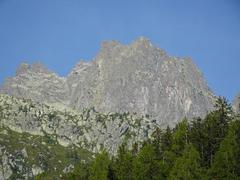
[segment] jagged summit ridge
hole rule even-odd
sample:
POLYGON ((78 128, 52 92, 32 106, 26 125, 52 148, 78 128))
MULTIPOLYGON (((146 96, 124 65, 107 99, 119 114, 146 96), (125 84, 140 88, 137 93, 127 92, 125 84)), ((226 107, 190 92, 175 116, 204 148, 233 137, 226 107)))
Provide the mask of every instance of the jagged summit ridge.
POLYGON ((136 113, 140 115, 149 114, 151 118, 156 119, 158 124, 162 126, 168 125, 173 126, 178 121, 185 117, 191 118, 198 116, 204 116, 208 111, 212 110, 214 102, 214 95, 208 87, 201 73, 191 59, 187 58, 183 58, 171 57, 163 50, 155 46, 146 38, 141 37, 128 45, 123 45, 116 41, 107 41, 102 43, 100 51, 96 57, 90 62, 81 62, 76 65, 66 78, 61 78, 51 72, 35 71, 32 67, 22 73, 17 73, 15 77, 6 80, 1 91, 8 94, 20 97, 24 97, 43 102, 63 104, 75 109, 80 110, 84 108, 95 107, 98 111, 107 112, 125 112, 136 113))
POLYGON ((39 62, 34 63, 31 65, 27 63, 23 63, 25 62, 21 63, 17 69, 16 74, 17 75, 23 74, 27 72, 28 71, 30 71, 38 73, 51 73, 51 71, 47 69, 44 65, 39 62))
POLYGON ((57 102, 61 103, 66 104, 67 101, 68 91, 66 84, 66 78, 59 77, 57 74, 52 72, 45 67, 39 63, 35 63, 31 65, 25 63, 21 63, 16 72, 16 76, 11 78, 6 79, 3 86, 0 91, 2 93, 4 93, 18 97, 22 97, 35 100, 41 102, 55 103, 57 102))

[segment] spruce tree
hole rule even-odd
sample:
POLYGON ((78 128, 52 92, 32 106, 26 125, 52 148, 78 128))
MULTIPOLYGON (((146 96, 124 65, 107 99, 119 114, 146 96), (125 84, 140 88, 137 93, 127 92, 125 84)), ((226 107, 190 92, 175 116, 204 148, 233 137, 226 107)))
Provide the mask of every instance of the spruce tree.
POLYGON ((188 143, 189 139, 189 125, 187 119, 184 119, 184 120, 177 124, 175 129, 174 130, 172 137, 172 145, 171 149, 176 155, 177 156, 181 154, 181 153, 184 149, 185 145, 188 143))
POLYGON ((219 148, 221 142, 225 136, 228 130, 228 123, 231 122, 232 117, 232 113, 231 106, 230 106, 225 98, 219 97, 216 102, 215 106, 215 110, 209 113, 203 120, 199 119, 196 121, 192 122, 192 127, 190 133, 190 140, 200 153, 201 161, 201 165, 207 168, 208 168, 212 165, 215 153, 219 148))
POLYGON ((171 180, 193 180, 201 179, 201 175, 200 158, 198 151, 195 149, 193 145, 190 144, 185 146, 182 156, 181 156, 178 158, 176 160, 170 173, 169 178, 171 180))
POLYGON ((229 129, 228 134, 221 143, 220 147, 215 156, 213 164, 209 172, 210 177, 216 179, 236 179, 240 176, 239 172, 240 164, 239 158, 240 154, 240 148, 238 143, 237 142, 237 136, 236 132, 239 131, 239 126, 237 129, 237 125, 234 121, 232 124, 231 122, 231 126, 229 129))
POLYGON ((94 160, 91 165, 89 174, 90 174, 89 180, 106 180, 108 179, 109 171, 109 167, 111 162, 108 154, 104 149, 104 151, 96 155, 95 159, 94 160))
POLYGON ((172 148, 173 139, 172 135, 172 131, 168 126, 165 131, 162 133, 160 143, 160 149, 161 153, 156 155, 159 161, 159 165, 161 170, 161 179, 166 179, 168 176, 170 170, 172 166, 173 162, 175 158, 175 153, 173 153, 171 148, 172 148), (159 159, 160 156, 160 161, 159 159))
POLYGON ((161 140, 161 147, 162 151, 169 151, 171 149, 172 143, 172 131, 168 125, 165 131, 162 135, 161 140))
POLYGON ((132 169, 133 163, 133 156, 131 152, 126 148, 126 144, 125 146, 124 144, 119 147, 118 154, 114 162, 113 168, 114 170, 115 175, 118 180, 128 180, 133 179, 132 169))
POLYGON ((134 179, 138 180, 155 179, 162 179, 161 169, 159 161, 157 161, 154 148, 152 144, 147 144, 143 146, 140 151, 133 163, 133 175, 134 179))

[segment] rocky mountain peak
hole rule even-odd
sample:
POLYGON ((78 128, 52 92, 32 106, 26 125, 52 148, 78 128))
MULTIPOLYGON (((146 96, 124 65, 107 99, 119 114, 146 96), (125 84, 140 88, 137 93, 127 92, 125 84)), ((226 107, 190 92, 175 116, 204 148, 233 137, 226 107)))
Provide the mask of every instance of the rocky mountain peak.
POLYGON ((80 60, 74 67, 69 74, 68 77, 72 75, 76 75, 80 73, 80 72, 85 70, 87 67, 91 65, 92 64, 83 60, 80 60))
POLYGON ((123 45, 121 44, 117 41, 103 41, 101 44, 99 53, 98 53, 96 57, 93 61, 96 63, 99 63, 96 61, 101 61, 103 59, 109 59, 107 58, 112 57, 114 56, 122 50, 119 50, 123 48, 123 45))
POLYGON ((45 66, 38 62, 31 65, 26 63, 21 63, 17 70, 16 75, 17 76, 6 79, 3 85, 0 90, 1 93, 8 94, 13 96, 26 98, 42 102, 57 103, 61 103, 66 105, 65 100, 68 94, 67 91, 68 91, 66 87, 65 78, 58 77, 58 75, 48 70, 45 66))
POLYGON ((16 75, 19 75, 25 73, 30 69, 30 65, 26 63, 21 63, 17 69, 16 71, 16 75))
POLYGON ((133 41, 132 45, 136 46, 140 46, 141 47, 142 46, 149 47, 153 46, 150 40, 147 38, 143 36, 142 36, 138 38, 134 41, 133 41))
POLYGON ((117 46, 121 45, 121 43, 117 41, 113 40, 107 40, 109 41, 104 41, 102 42, 100 47, 100 51, 108 51, 112 49, 117 46))
POLYGON ((37 63, 33 63, 31 66, 31 70, 34 72, 39 73, 51 73, 51 71, 46 68, 42 63, 38 62, 35 62, 37 63))
POLYGON ((128 45, 123 45, 116 41, 106 41, 102 43, 100 51, 96 57, 90 62, 80 61, 73 69, 66 78, 60 78, 54 73, 49 73, 42 65, 36 64, 30 66, 23 64, 18 72, 23 74, 9 79, 3 84, 2 92, 19 97, 26 97, 38 101, 50 103, 59 103, 78 110, 94 107, 99 111, 104 112, 117 112, 122 113, 126 112, 135 113, 142 115, 149 114, 160 125, 165 127, 167 125, 173 126, 184 117, 190 118, 200 116, 204 116, 208 111, 212 110, 215 97, 207 85, 201 73, 191 59, 168 56, 165 51, 155 46, 147 39, 147 38, 141 37, 128 45))
MULTIPOLYGON (((149 59, 156 60, 162 60, 165 58, 169 58, 166 52, 162 49, 153 44, 150 40, 144 37, 140 37, 128 45, 129 50, 132 54, 132 55, 137 57, 139 56, 143 56, 141 57, 146 60, 144 61, 151 64, 152 61, 149 59)), ((137 58, 140 59, 142 59, 141 58, 137 58)), ((156 63, 155 61, 154 63, 156 63)))
POLYGON ((47 74, 52 72, 46 68, 43 64, 39 62, 36 62, 32 64, 31 65, 27 63, 21 63, 18 68, 17 67, 16 74, 17 76, 22 74, 33 73, 45 73, 47 74))

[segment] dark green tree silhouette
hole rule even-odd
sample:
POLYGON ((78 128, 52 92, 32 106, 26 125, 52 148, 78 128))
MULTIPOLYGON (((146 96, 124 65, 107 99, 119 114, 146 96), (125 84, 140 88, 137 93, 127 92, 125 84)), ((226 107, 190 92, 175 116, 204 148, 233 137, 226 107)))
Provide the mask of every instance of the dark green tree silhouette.
POLYGON ((215 156, 214 161, 210 170, 209 169, 209 174, 211 178, 216 179, 239 179, 240 173, 239 175, 240 167, 240 163, 239 158, 240 154, 240 144, 237 143, 237 137, 238 139, 236 132, 239 131, 239 127, 237 123, 233 122, 230 127, 227 135, 222 142, 221 141, 220 147, 215 156))
POLYGON ((133 163, 133 179, 139 180, 154 179, 160 179, 162 178, 161 169, 159 161, 157 161, 154 148, 152 144, 145 144, 141 149, 139 153, 133 163))
POLYGON ((173 139, 172 141, 172 130, 168 127, 170 126, 168 126, 165 131, 162 135, 161 140, 161 147, 162 151, 167 151, 171 149, 173 139))
POLYGON ((133 174, 132 170, 133 162, 133 154, 127 149, 125 144, 124 144, 119 147, 118 154, 114 162, 113 168, 116 178, 120 180, 128 180, 133 179, 133 174))
POLYGON ((90 176, 89 179, 92 180, 104 180, 108 179, 109 172, 109 168, 111 161, 107 152, 107 151, 104 150, 104 151, 98 154, 97 154, 95 159, 92 163, 90 167, 90 173, 89 171, 90 176))
POLYGON ((172 144, 171 149, 176 155, 177 156, 181 155, 181 152, 184 150, 185 146, 189 141, 189 128, 190 130, 189 124, 187 120, 188 119, 184 119, 184 120, 177 124, 175 129, 174 130, 172 137, 172 144))
POLYGON ((201 178, 201 177, 200 157, 198 151, 195 149, 193 145, 189 144, 187 145, 186 145, 182 156, 178 158, 177 158, 171 171, 169 177, 170 180, 196 180, 201 178))

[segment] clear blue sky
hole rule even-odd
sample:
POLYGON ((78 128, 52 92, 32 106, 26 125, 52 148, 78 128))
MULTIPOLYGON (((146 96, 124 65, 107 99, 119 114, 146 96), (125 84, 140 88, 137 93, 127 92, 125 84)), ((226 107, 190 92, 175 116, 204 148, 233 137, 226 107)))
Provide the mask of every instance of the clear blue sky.
POLYGON ((166 50, 170 55, 179 56, 190 56, 199 67, 207 80, 210 87, 216 94, 226 96, 230 101, 240 90, 240 0, 119 0, 23 0, 0 0, 0 82, 2 83, 4 78, 14 75, 17 67, 22 61, 28 62, 41 61, 50 69, 63 76, 67 74, 74 65, 81 59, 90 60, 99 52, 100 42, 104 40, 117 40, 123 43, 128 43, 140 36, 145 36, 158 46, 166 50))

